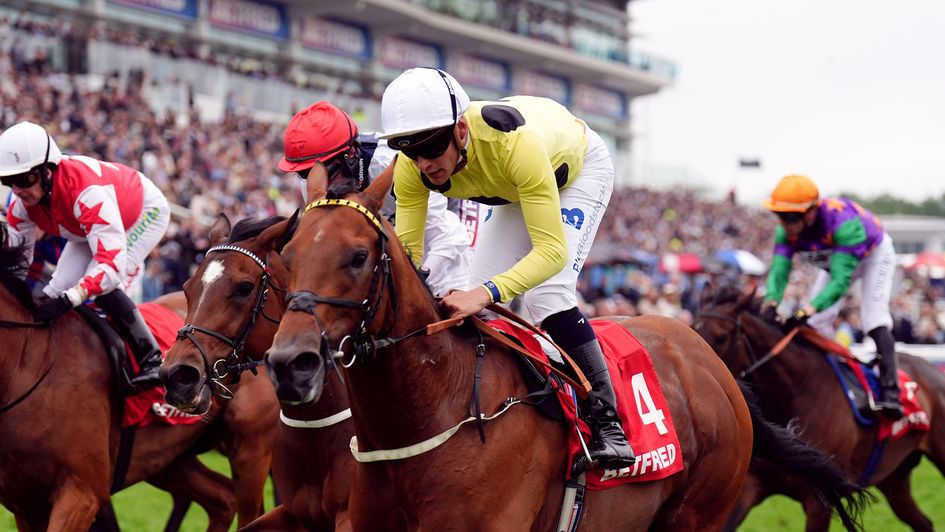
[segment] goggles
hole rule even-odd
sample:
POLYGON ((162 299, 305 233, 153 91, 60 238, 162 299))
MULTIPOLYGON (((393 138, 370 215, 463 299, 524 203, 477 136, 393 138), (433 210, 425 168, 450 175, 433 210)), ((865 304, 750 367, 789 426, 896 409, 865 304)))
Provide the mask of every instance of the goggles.
POLYGON ((16 187, 22 189, 30 188, 39 181, 40 176, 38 170, 34 169, 25 173, 0 177, 0 183, 8 187, 16 187))
POLYGON ((795 223, 801 221, 805 217, 806 211, 804 212, 775 212, 781 222, 786 223, 795 223))
POLYGON ((392 148, 399 150, 407 157, 415 161, 421 157, 425 159, 435 159, 443 155, 450 145, 453 139, 454 125, 450 125, 431 131, 427 131, 408 136, 392 138, 388 143, 392 148))

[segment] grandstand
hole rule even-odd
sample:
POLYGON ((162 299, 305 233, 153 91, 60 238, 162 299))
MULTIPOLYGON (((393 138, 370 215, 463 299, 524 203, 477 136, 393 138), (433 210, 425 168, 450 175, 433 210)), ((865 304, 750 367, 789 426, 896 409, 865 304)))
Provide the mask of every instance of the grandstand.
POLYGON ((619 182, 629 182, 631 144, 630 101, 670 85, 676 73, 673 63, 631 50, 627 1, 616 0, 359 0, 352 2, 293 0, 278 1, 246 0, 12 0, 1 13, 16 9, 73 37, 58 40, 54 35, 31 36, 31 46, 46 48, 55 69, 91 76, 91 84, 113 74, 125 81, 135 72, 143 72, 149 105, 158 113, 171 109, 184 118, 192 102, 204 121, 219 122, 227 109, 238 109, 264 119, 286 121, 296 109, 319 99, 330 99, 355 114, 365 129, 379 126, 379 97, 387 83, 408 66, 436 66, 455 74, 475 99, 492 99, 515 93, 547 96, 565 104, 599 132, 616 156, 619 182))

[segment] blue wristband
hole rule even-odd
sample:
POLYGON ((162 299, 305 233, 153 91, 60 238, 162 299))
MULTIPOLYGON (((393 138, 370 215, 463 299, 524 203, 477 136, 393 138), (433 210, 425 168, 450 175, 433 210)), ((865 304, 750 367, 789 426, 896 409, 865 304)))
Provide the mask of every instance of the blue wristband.
POLYGON ((487 288, 491 296, 493 303, 501 303, 501 295, 497 285, 491 280, 484 283, 483 282, 483 286, 487 288))

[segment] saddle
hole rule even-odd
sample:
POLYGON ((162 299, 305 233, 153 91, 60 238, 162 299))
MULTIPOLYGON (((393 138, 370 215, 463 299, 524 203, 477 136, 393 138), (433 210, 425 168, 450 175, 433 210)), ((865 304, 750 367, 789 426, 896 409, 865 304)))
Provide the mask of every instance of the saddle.
POLYGON ((99 337, 105 347, 106 353, 112 372, 115 377, 113 384, 113 392, 120 397, 126 397, 136 392, 130 382, 135 372, 131 354, 127 350, 123 340, 101 311, 87 305, 80 305, 75 309, 88 325, 99 337))

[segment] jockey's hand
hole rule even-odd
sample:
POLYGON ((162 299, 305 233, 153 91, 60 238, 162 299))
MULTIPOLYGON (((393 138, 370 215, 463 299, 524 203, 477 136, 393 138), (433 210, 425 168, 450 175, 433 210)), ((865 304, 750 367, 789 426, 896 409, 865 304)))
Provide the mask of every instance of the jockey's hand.
POLYGON ((809 305, 795 311, 785 322, 785 329, 791 330, 799 326, 806 325, 809 318, 814 312, 811 306, 809 305))
POLYGON ((46 300, 35 307, 33 314, 37 321, 44 322, 49 322, 67 312, 73 308, 73 304, 66 294, 61 294, 60 296, 46 300))
POLYGON ((441 303, 449 314, 449 318, 462 317, 467 317, 475 314, 481 311, 492 302, 488 289, 483 286, 478 286, 470 290, 456 290, 451 292, 442 299, 441 303))
POLYGON ((780 324, 780 318, 777 311, 778 305, 775 301, 766 301, 763 306, 760 313, 760 317, 766 322, 776 324, 780 324))

